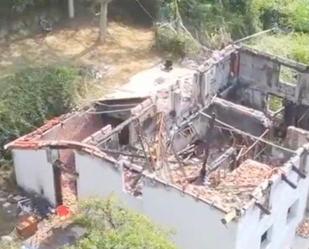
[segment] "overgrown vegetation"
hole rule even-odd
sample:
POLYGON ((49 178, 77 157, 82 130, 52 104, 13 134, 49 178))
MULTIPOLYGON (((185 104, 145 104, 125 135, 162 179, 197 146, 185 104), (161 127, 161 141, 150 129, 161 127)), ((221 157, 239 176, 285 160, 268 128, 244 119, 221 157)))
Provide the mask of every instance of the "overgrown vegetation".
POLYGON ((81 89, 78 72, 76 69, 68 67, 45 67, 43 68, 34 68, 26 69, 1 79, 0 82, 1 91, 0 96, 0 145, 2 149, 5 143, 26 133, 42 125, 47 120, 51 118, 70 111, 75 104, 76 93, 81 89))
POLYGON ((87 235, 73 246, 69 247, 69 249, 90 249, 94 248, 115 249, 140 249, 144 248, 151 249, 174 249, 176 248, 169 239, 169 233, 157 227, 148 219, 146 217, 124 208, 116 201, 113 199, 109 199, 104 201, 100 200, 89 200, 81 204, 80 210, 80 214, 76 219, 76 223, 86 227, 88 232, 87 235))
POLYGON ((295 32, 293 33, 285 34, 281 33, 261 36, 256 39, 251 40, 248 44, 254 48, 270 53, 272 53, 276 55, 285 57, 302 63, 309 64, 309 34, 303 33, 299 33, 295 32))
MULTIPOLYGON (((167 0, 161 9, 161 21, 176 24, 180 16, 183 23, 194 37, 202 44, 210 48, 219 49, 232 41, 246 36, 252 34, 261 30, 278 26, 281 28, 296 31, 309 32, 309 0, 223 0, 219 1, 211 0, 167 0), (175 10, 178 10, 179 16, 175 15, 175 10)), ((163 49, 172 49, 173 52, 179 50, 174 47, 163 46, 163 49)), ((176 47, 179 47, 177 42, 176 47)))
POLYGON ((8 241, 2 240, 0 238, 0 248, 3 249, 20 249, 21 247, 21 243, 16 240, 12 241, 8 241))
POLYGON ((156 48, 161 51, 167 51, 172 55, 170 56, 179 57, 192 56, 196 55, 200 51, 201 47, 199 43, 185 32, 183 31, 176 31, 172 26, 168 25, 163 25, 159 27, 158 27, 156 31, 156 48))

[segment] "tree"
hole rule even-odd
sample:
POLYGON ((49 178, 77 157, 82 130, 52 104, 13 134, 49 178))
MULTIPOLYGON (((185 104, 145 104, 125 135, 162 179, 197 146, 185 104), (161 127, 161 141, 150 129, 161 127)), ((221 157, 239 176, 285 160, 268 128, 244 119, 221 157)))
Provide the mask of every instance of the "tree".
POLYGON ((138 249, 142 248, 153 249, 176 249, 172 242, 169 241, 168 237, 169 233, 155 226, 150 220, 143 216, 122 207, 118 202, 113 199, 109 199, 104 201, 100 200, 89 200, 81 204, 80 213, 76 220, 77 223, 87 228, 88 232, 86 236, 68 249, 88 249, 93 248, 116 249, 138 249))
POLYGON ((108 13, 108 4, 113 0, 99 0, 100 6, 100 33, 99 38, 101 42, 104 42, 106 38, 107 31, 108 13))
POLYGON ((68 0, 68 6, 69 16, 70 18, 74 18, 75 16, 75 15, 74 0, 68 0))

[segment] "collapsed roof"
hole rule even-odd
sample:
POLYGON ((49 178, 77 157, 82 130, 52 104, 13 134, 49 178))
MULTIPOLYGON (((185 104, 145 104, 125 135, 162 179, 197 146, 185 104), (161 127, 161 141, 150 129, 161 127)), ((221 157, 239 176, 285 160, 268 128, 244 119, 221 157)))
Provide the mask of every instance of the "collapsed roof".
POLYGON ((82 111, 65 115, 50 121, 37 130, 8 144, 6 148, 17 149, 58 148, 64 150, 60 157, 64 164, 71 164, 72 150, 81 150, 114 163, 116 167, 122 167, 125 172, 125 187, 135 196, 142 196, 142 178, 152 179, 178 189, 228 214, 233 213, 232 219, 252 205, 256 205, 265 212, 269 212, 267 205, 267 190, 269 185, 279 180, 283 180, 293 188, 293 184, 286 176, 287 172, 293 170, 303 178, 305 173, 294 165, 293 161, 302 154, 306 147, 297 149, 305 143, 292 144, 291 138, 297 128, 304 132, 308 129, 309 81, 309 70, 308 66, 285 60, 244 47, 229 46, 205 62, 198 71, 177 68, 167 71, 159 67, 143 72, 132 79, 129 84, 109 95, 107 99, 98 101, 82 111), (280 71, 284 66, 296 72, 297 84, 279 81, 280 71), (270 100, 269 96, 275 96, 281 99, 282 105, 275 111, 267 109, 267 104, 270 100))

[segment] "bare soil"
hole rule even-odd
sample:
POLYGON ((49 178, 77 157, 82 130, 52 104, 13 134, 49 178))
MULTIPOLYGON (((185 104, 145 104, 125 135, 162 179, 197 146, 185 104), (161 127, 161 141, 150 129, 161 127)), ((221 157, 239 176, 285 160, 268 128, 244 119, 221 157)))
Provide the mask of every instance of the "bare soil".
POLYGON ((159 63, 159 58, 153 50, 154 38, 154 33, 151 28, 127 26, 123 24, 112 22, 109 23, 108 36, 106 40, 103 44, 98 42, 98 31, 97 24, 92 21, 82 22, 79 20, 74 20, 62 27, 58 27, 50 33, 46 34, 37 34, 30 37, 0 44, 0 78, 22 68, 32 66, 40 66, 52 64, 66 64, 94 66, 105 71, 104 77, 96 84, 97 89, 90 91, 85 102, 103 95, 106 90, 113 88, 127 82, 130 77, 140 71, 159 63))

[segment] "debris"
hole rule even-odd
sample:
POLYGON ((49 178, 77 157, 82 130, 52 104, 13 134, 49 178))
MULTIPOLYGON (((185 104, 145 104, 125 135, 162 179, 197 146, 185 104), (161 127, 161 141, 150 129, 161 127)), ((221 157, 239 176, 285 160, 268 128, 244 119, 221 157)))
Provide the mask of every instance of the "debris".
POLYGON ((38 220, 33 216, 23 216, 19 221, 16 227, 17 234, 21 237, 21 238, 26 239, 35 234, 35 233, 38 229, 38 220))
POLYGON ((24 198, 20 200, 17 204, 17 206, 22 214, 34 214, 40 218, 45 218, 49 216, 49 214, 53 213, 54 211, 52 207, 48 201, 46 199, 39 196, 35 196, 31 198, 24 198))
POLYGON ((3 204, 2 206, 3 208, 7 208, 12 205, 10 204, 12 203, 7 202, 3 204))
POLYGON ((18 202, 23 199, 25 198, 19 195, 17 195, 11 199, 15 200, 14 201, 18 202))
POLYGON ((7 236, 2 236, 1 239, 2 241, 7 242, 12 242, 13 240, 14 239, 10 236, 6 235, 7 236))
POLYGON ((301 237, 308 239, 309 239, 309 218, 305 218, 307 219, 304 219, 302 223, 298 226, 297 230, 297 234, 301 237))

